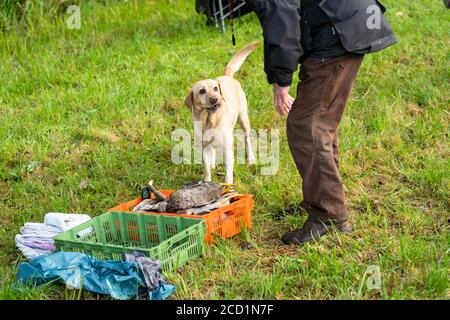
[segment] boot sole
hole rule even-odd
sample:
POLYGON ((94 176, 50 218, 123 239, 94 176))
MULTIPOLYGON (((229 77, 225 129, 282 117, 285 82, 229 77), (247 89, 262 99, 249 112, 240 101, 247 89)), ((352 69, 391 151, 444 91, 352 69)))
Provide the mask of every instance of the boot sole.
MULTIPOLYGON (((325 233, 318 237, 314 237, 309 240, 305 241, 300 241, 296 239, 287 239, 283 236, 281 239, 282 243, 283 243, 287 245, 299 245, 307 243, 309 243, 317 241, 324 236, 330 233, 332 233, 332 230, 329 230, 329 231, 325 233)), ((348 222, 335 226, 336 230, 344 234, 349 233, 353 231, 353 229, 352 225, 348 222)))

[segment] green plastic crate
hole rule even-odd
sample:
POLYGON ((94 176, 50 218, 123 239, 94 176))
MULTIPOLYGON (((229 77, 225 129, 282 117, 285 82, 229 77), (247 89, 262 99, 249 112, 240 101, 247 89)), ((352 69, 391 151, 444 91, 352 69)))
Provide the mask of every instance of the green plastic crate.
POLYGON ((55 237, 55 243, 58 250, 81 252, 103 260, 122 260, 122 254, 137 251, 143 252, 146 256, 161 261, 163 271, 168 271, 176 269, 192 259, 205 254, 205 242, 206 226, 202 218, 187 218, 170 216, 141 214, 122 212, 108 212, 92 219, 55 237))

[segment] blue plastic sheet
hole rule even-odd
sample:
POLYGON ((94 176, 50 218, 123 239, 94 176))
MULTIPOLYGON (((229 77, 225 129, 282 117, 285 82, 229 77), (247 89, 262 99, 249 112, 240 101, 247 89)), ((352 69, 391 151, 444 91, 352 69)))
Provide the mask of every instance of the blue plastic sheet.
MULTIPOLYGON (((146 286, 144 278, 136 263, 128 261, 108 261, 100 260, 82 253, 74 252, 58 252, 53 254, 37 257, 33 259, 28 263, 20 263, 16 279, 16 283, 26 284, 32 282, 39 284, 56 279, 61 280, 66 283, 69 287, 77 289, 81 287, 86 290, 101 294, 108 294, 113 298, 122 300, 129 299, 138 298, 141 292, 146 290, 146 286)), ((158 300, 164 299, 168 297, 175 291, 175 287, 169 284, 162 284, 157 290, 148 291, 148 298, 158 300)))
POLYGON ((149 291, 149 300, 164 300, 170 297, 174 292, 176 288, 174 285, 168 284, 161 284, 160 287, 155 290, 151 291, 149 291))

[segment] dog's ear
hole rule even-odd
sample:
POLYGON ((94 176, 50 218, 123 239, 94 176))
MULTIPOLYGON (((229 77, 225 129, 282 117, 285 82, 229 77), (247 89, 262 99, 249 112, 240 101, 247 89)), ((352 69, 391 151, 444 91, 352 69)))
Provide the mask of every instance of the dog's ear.
POLYGON ((194 104, 194 94, 192 88, 186 97, 185 100, 185 105, 192 111, 194 104))

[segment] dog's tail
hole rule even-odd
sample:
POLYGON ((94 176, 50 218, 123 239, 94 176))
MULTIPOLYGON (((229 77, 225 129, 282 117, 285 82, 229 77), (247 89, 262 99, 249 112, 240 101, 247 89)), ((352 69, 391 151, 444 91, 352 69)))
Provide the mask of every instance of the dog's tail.
POLYGON ((242 65, 245 60, 250 53, 260 46, 260 42, 259 41, 255 41, 250 43, 240 50, 235 54, 227 65, 224 72, 224 75, 227 76, 233 77, 233 76, 239 69, 242 65))

